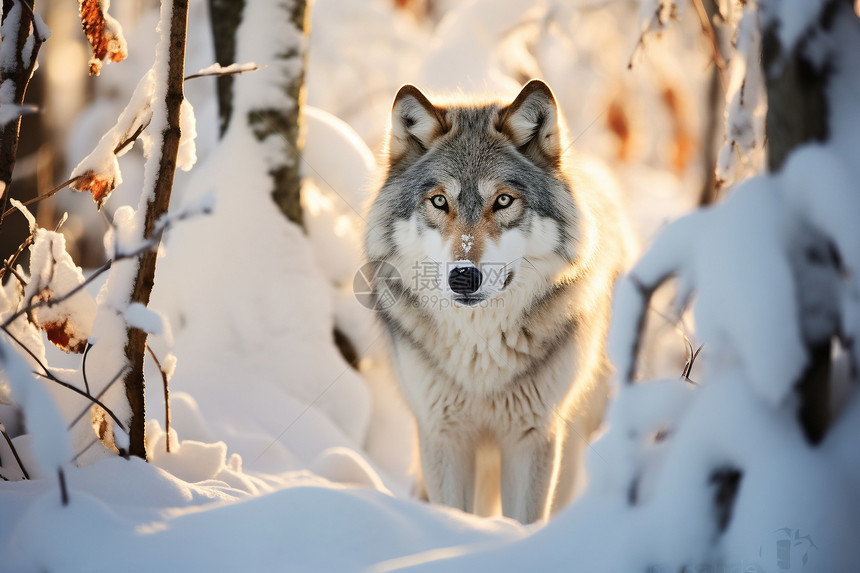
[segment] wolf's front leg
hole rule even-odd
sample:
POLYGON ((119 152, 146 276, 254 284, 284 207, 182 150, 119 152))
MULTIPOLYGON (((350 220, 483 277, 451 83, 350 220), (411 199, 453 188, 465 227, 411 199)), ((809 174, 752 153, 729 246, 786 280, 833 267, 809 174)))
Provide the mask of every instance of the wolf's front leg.
POLYGON ((419 434, 421 465, 426 489, 430 502, 439 503, 471 513, 474 509, 475 470, 476 456, 475 445, 469 437, 453 435, 449 432, 432 431, 419 429, 419 434))
POLYGON ((524 524, 531 523, 546 516, 556 452, 556 436, 548 436, 537 429, 532 429, 527 435, 504 441, 501 445, 501 491, 503 516, 515 519, 524 524))

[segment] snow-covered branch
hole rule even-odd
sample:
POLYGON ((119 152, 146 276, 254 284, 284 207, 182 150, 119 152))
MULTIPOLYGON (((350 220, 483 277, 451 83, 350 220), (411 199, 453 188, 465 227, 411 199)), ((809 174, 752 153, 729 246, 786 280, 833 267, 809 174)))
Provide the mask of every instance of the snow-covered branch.
POLYGON ((253 61, 243 64, 234 63, 227 66, 223 66, 217 63, 205 68, 200 69, 196 73, 189 75, 183 79, 187 80, 205 77, 221 77, 239 75, 248 72, 259 70, 265 67, 256 65, 253 61))
MULTIPOLYGON (((20 114, 32 112, 32 106, 25 106, 23 102, 29 81, 35 69, 38 54, 42 44, 51 35, 42 20, 24 0, 17 0, 13 2, 4 3, 3 16, 0 26, 0 193, 7 197, 6 190, 11 181, 17 153, 20 114)), ((4 199, 4 210, 8 200, 4 199)))
MULTIPOLYGON (((154 79, 153 110, 151 128, 154 133, 154 147, 147 163, 143 194, 136 218, 137 231, 142 239, 152 239, 158 232, 158 223, 168 211, 175 169, 180 158, 182 133, 186 126, 181 125, 180 115, 184 100, 183 89, 188 0, 166 0, 162 2, 160 30, 161 38, 156 50, 156 60, 153 70, 154 79)), ((130 454, 145 458, 144 376, 143 370, 147 333, 139 328, 127 326, 124 348, 125 359, 130 366, 123 380, 131 408, 130 454)), ((127 289, 127 302, 148 305, 154 280, 157 254, 152 249, 141 254, 131 284, 115 287, 127 289)))

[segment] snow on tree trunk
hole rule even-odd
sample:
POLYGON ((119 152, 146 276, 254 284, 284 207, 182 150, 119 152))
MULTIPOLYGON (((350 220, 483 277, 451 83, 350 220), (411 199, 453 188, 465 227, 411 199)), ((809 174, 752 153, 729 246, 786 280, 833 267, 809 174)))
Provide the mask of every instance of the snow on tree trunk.
MULTIPOLYGON (((828 139, 829 109, 827 92, 832 66, 820 60, 821 54, 809 46, 829 35, 841 8, 854 12, 851 0, 829 0, 809 3, 805 9, 811 11, 811 18, 796 25, 797 18, 789 18, 781 12, 780 3, 773 0, 761 0, 760 6, 762 22, 762 65, 767 91, 766 129, 768 136, 767 160, 770 171, 779 171, 792 151, 802 144, 814 141, 824 142, 828 139)), ((831 341, 837 334, 838 326, 835 322, 828 328, 805 332, 805 341, 810 357, 809 363, 798 384, 800 399, 799 418, 807 439, 817 444, 826 432, 829 417, 831 341)), ((808 281, 806 277, 815 271, 810 266, 838 267, 838 261, 831 256, 832 250, 826 237, 819 233, 809 233, 809 239, 792 262, 796 282, 803 286, 798 293, 802 307, 817 306, 817 301, 806 302, 819 296, 814 291, 821 291, 821 286, 808 281)))
MULTIPOLYGON (((302 227, 303 219, 300 198, 301 177, 300 168, 303 140, 300 127, 301 110, 305 98, 304 81, 305 49, 308 26, 305 0, 286 0, 278 6, 277 11, 282 20, 277 31, 278 41, 267 45, 278 46, 278 51, 272 54, 271 94, 262 94, 247 112, 247 116, 241 119, 234 117, 232 121, 247 121, 256 137, 263 145, 271 150, 267 155, 270 167, 269 171, 273 184, 272 197, 282 212, 288 219, 302 227)), ((248 3, 243 12, 243 23, 253 18, 254 14, 266 12, 248 3)), ((236 50, 241 52, 243 46, 239 45, 236 50)))
MULTIPOLYGON (((772 17, 763 27, 761 59, 767 91, 767 104, 766 128, 768 135, 768 166, 771 171, 779 171, 791 150, 807 141, 824 141, 827 137, 828 106, 825 91, 830 70, 826 67, 816 65, 799 45, 784 47, 780 39, 779 20, 772 17)), ((830 0, 817 22, 812 23, 810 30, 819 27, 825 29, 830 27, 829 21, 834 15, 836 5, 845 0, 830 0)), ((763 0, 761 6, 762 12, 773 11, 767 0, 763 0)))
POLYGON ((34 14, 34 2, 26 4, 22 1, 4 0, 2 6, 2 24, 0 24, 0 51, 0 109, 4 108, 3 117, 9 121, 0 121, 0 193, 4 194, 3 209, 4 213, 9 200, 6 190, 11 181, 17 152, 20 123, 18 116, 25 110, 22 106, 29 81, 35 68, 37 56, 42 43, 47 39, 49 32, 39 16, 34 14), (15 109, 11 118, 5 115, 15 109))
MULTIPOLYGON (((172 8, 166 0, 162 4, 162 17, 160 27, 161 39, 156 52, 156 99, 154 105, 152 123, 156 135, 155 148, 147 164, 147 180, 144 191, 146 206, 143 228, 143 239, 152 239, 158 221, 167 214, 181 139, 180 112, 184 98, 183 86, 188 0, 171 0, 172 8), (153 178, 152 169, 156 170, 153 178)), ((128 326, 125 354, 131 368, 124 377, 126 392, 131 410, 129 454, 146 458, 145 442, 144 381, 143 365, 145 356, 147 333, 139 328, 128 326)), ((149 249, 141 255, 130 298, 131 303, 148 304, 154 283, 157 249, 149 249)))

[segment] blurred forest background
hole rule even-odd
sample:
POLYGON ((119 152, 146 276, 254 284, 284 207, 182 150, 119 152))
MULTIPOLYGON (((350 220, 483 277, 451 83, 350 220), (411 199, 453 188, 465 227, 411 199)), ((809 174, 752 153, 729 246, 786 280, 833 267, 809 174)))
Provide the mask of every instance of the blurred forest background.
MULTIPOLYGON (((696 0, 658 33, 640 38, 641 3, 635 0, 546 1, 531 3, 492 1, 465 3, 441 0, 374 0, 369 2, 322 0, 313 2, 306 77, 307 103, 333 113, 354 128, 372 150, 379 151, 394 92, 407 81, 433 93, 456 90, 509 94, 531 77, 542 77, 554 88, 578 149, 605 159, 624 184, 641 236, 647 240, 665 221, 715 197, 714 158, 722 139, 725 80, 723 55, 732 39, 707 22, 720 22, 719 9, 712 0, 696 0)), ((39 68, 30 84, 25 101, 40 107, 41 113, 24 116, 11 196, 26 201, 62 182, 113 123, 153 58, 158 5, 154 0, 116 1, 110 12, 123 25, 130 49, 128 61, 104 66, 99 77, 86 75, 89 47, 81 31, 75 2, 39 1, 38 10, 52 31, 41 51, 39 68)), ((62 229, 73 258, 86 269, 104 262, 102 238, 107 227, 105 216, 94 213, 85 197, 64 191, 34 207, 40 225, 52 229, 66 210, 71 216, 62 229)), ((187 97, 197 112, 198 154, 203 160, 219 136, 214 78, 202 78, 186 82, 187 97)), ((191 0, 186 71, 190 73, 215 61, 207 1, 191 0)), ((120 159, 125 181, 106 205, 107 217, 122 204, 136 205, 142 178, 143 157, 139 147, 120 159)), ((4 223, 0 246, 5 259, 28 234, 24 219, 16 215, 4 223)), ((178 173, 176 187, 181 192, 184 173, 178 173)))

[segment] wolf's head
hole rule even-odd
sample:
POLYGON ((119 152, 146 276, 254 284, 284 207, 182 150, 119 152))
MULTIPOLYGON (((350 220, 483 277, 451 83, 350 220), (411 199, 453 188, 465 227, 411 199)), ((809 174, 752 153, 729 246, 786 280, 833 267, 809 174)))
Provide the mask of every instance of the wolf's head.
POLYGON ((555 274, 575 260, 577 211, 567 176, 562 168, 564 151, 563 132, 553 92, 540 80, 530 81, 510 104, 456 102, 450 105, 435 105, 411 84, 401 88, 394 100, 388 144, 388 174, 371 208, 367 238, 368 257, 372 260, 385 260, 396 266, 407 291, 419 298, 424 290, 469 307, 518 287, 545 287, 553 281, 555 274))

